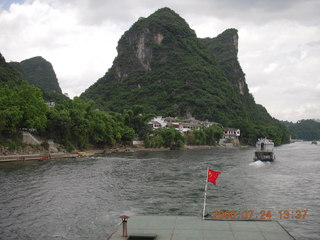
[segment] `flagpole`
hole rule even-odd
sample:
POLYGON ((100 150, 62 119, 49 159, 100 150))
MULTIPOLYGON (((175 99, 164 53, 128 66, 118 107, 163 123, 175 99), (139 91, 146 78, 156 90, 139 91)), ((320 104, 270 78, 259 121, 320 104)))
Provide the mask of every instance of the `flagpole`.
POLYGON ((207 171, 206 182, 205 186, 204 201, 203 210, 202 219, 204 220, 205 213, 206 201, 207 188, 208 180, 208 168, 207 166, 207 171))

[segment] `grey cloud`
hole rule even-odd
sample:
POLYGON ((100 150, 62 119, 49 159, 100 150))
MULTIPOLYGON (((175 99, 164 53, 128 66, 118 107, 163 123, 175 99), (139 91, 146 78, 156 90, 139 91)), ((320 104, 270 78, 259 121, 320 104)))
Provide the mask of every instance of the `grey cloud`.
POLYGON ((57 2, 52 0, 45 0, 55 6, 60 7, 67 7, 71 8, 75 10, 79 13, 79 17, 84 24, 94 25, 98 25, 106 21, 109 22, 113 22, 117 24, 127 25, 128 23, 132 23, 137 20, 137 13, 141 12, 141 9, 145 8, 147 1, 131 1, 127 0, 123 1, 87 0, 66 0, 57 2))
POLYGON ((226 0, 222 1, 218 0, 201 0, 197 1, 191 0, 179 1, 162 0, 164 1, 136 0, 135 1, 129 0, 116 1, 104 0, 66 0, 62 1, 50 0, 43 0, 55 5, 68 6, 79 10, 79 14, 83 22, 87 24, 99 24, 105 21, 121 23, 125 25, 132 23, 139 17, 145 17, 157 9, 164 7, 169 7, 183 15, 198 15, 204 17, 217 17, 221 19, 236 19, 239 21, 252 23, 264 23, 280 19, 309 23, 317 23, 320 19, 320 1, 314 0, 271 0, 267 1, 261 0, 226 0))
POLYGON ((308 42, 307 45, 311 47, 319 47, 320 45, 320 41, 311 41, 313 42, 308 42))
POLYGON ((242 22, 248 22, 251 24, 261 24, 266 23, 277 20, 285 20, 296 21, 302 23, 313 23, 316 19, 319 20, 320 3, 319 1, 309 0, 305 1, 299 0, 285 0, 277 1, 279 0, 266 1, 244 0, 246 1, 228 0, 226 1, 216 1, 216 6, 209 4, 209 7, 211 7, 212 13, 220 18, 233 18, 238 20, 242 22))
POLYGON ((273 117, 282 119, 293 120, 309 117, 320 118, 320 112, 314 110, 320 107, 318 103, 320 94, 319 67, 320 41, 319 35, 320 15, 320 0, 272 0, 268 1, 250 0, 190 0, 178 1, 124 0, 120 1, 102 0, 27 0, 26 4, 21 5, 20 12, 9 13, 8 17, 0 14, 0 27, 3 34, 0 39, 0 43, 4 46, 3 53, 13 60, 21 60, 36 55, 42 55, 50 60, 54 65, 62 87, 72 95, 78 95, 103 74, 112 63, 117 42, 120 37, 140 16, 145 17, 151 14, 156 10, 166 6, 171 8, 183 17, 195 30, 212 37, 229 27, 238 27, 240 37, 239 58, 246 76, 247 82, 252 91, 257 102, 265 106, 273 117), (48 3, 53 15, 40 14, 37 8, 43 3, 48 3), (92 62, 102 62, 102 66, 89 67, 92 62), (68 62, 77 63, 77 69, 67 66, 68 62), (41 22, 49 18, 51 22, 44 27, 41 22), (87 55, 80 61, 78 52, 87 55), (30 11, 37 14, 21 14, 30 11), (299 107, 300 115, 294 113, 299 107), (304 108, 306 115, 301 114, 304 108), (70 61, 65 60, 69 57, 70 61))

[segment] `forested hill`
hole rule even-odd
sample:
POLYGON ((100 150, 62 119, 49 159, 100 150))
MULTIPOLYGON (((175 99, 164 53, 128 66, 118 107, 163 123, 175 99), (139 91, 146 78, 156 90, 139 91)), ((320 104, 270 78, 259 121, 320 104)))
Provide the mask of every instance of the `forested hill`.
MULTIPOLYGON (((126 114, 110 114, 106 112, 97 110, 92 101, 86 102, 77 97, 72 100, 61 94, 57 93, 48 93, 22 79, 20 74, 7 63, 0 53, 0 154, 7 154, 13 151, 19 151, 29 146, 22 143, 22 130, 29 129, 37 129, 35 133, 43 139, 52 139, 57 143, 61 144, 64 148, 70 151, 74 149, 101 148, 118 144, 122 144, 132 140, 137 132, 130 126, 139 126, 138 130, 142 129, 140 124, 146 124, 146 115, 141 116, 139 112, 128 111, 126 114), (51 101, 55 102, 55 107, 48 107, 44 101, 51 101)), ((42 150, 47 152, 48 146, 44 141, 40 146, 35 147, 36 151, 42 150)))
POLYGON ((6 84, 10 85, 12 86, 17 85, 22 83, 22 79, 20 75, 8 64, 0 52, 0 87, 1 87, 6 84))
POLYGON ((28 59, 21 62, 11 62, 9 63, 14 69, 20 73, 22 78, 29 82, 32 85, 39 87, 47 93, 57 93, 62 94, 61 88, 60 88, 57 77, 52 66, 50 62, 39 56, 28 59))
POLYGON ((102 108, 114 111, 121 111, 137 104, 146 106, 149 110, 165 116, 182 116, 191 115, 199 119, 208 119, 220 122, 225 122, 240 115, 245 116, 240 101, 239 94, 237 94, 219 66, 215 58, 207 47, 199 41, 195 33, 181 17, 173 11, 167 8, 162 8, 147 18, 141 18, 120 39, 117 48, 118 54, 111 69, 105 75, 83 93, 81 97, 95 100, 102 108))
POLYGON ((299 121, 296 123, 288 122, 286 121, 282 123, 287 126, 291 132, 291 134, 292 138, 305 140, 310 141, 316 140, 320 140, 320 122, 310 119, 304 119, 299 121))
POLYGON ((245 76, 239 63, 237 55, 238 55, 238 31, 235 29, 228 29, 214 38, 208 38, 200 39, 206 46, 216 58, 221 68, 225 74, 227 78, 235 87, 241 95, 248 95, 249 93, 248 87, 245 80, 245 76))
POLYGON ((127 31, 123 35, 119 41, 117 48, 118 54, 108 72, 82 94, 81 98, 95 100, 101 109, 120 112, 124 109, 128 109, 137 104, 143 106, 151 112, 164 116, 192 116, 198 119, 215 121, 227 126, 241 128, 243 142, 253 144, 256 138, 263 136, 269 137, 279 144, 289 141, 289 135, 286 128, 277 120, 272 118, 263 106, 256 104, 248 89, 245 78, 237 58, 238 46, 238 35, 236 29, 230 29, 213 39, 199 39, 183 18, 169 8, 162 8, 146 18, 141 18, 127 31))
MULTIPOLYGON (((238 60, 238 44, 239 38, 237 29, 228 29, 214 38, 209 38, 199 39, 202 41, 215 57, 220 67, 229 81, 233 86, 236 92, 240 93, 241 104, 246 114, 246 117, 237 118, 231 122, 231 126, 237 127, 244 130, 245 135, 250 132, 259 135, 259 131, 261 136, 268 136, 277 142, 276 138, 285 139, 286 143, 288 140, 288 134, 287 130, 283 128, 278 120, 272 118, 265 108, 261 105, 255 103, 253 96, 249 92, 244 73, 238 60)), ((249 133, 249 138, 253 139, 253 135, 249 133)))

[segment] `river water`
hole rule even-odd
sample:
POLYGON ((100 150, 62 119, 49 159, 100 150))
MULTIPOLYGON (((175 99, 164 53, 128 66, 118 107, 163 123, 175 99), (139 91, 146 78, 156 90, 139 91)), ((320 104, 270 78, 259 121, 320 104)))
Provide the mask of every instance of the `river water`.
POLYGON ((274 163, 252 163, 254 148, 234 149, 223 149, 151 152, 119 153, 96 157, 72 159, 63 159, 45 162, 32 161, 0 164, 0 239, 104 239, 114 231, 120 221, 119 215, 126 214, 130 216, 150 214, 155 215, 188 215, 201 217, 203 205, 203 197, 207 166, 222 173, 218 178, 216 187, 209 182, 207 196, 207 211, 221 210, 242 212, 249 210, 258 214, 262 211, 270 211, 273 220, 277 220, 297 239, 320 239, 320 146, 305 142, 285 145, 275 148, 277 159, 274 163), (304 219, 294 219, 292 212, 307 210, 307 214, 304 219), (289 211, 290 215, 289 219, 280 219, 280 211, 289 211))

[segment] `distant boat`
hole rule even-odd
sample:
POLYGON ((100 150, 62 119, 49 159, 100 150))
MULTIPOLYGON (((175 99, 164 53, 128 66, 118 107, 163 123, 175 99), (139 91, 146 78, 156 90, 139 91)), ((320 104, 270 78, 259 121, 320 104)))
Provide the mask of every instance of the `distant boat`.
POLYGON ((311 144, 317 144, 317 141, 312 141, 311 144))
POLYGON ((256 149, 255 151, 253 160, 256 161, 260 160, 261 161, 273 161, 276 159, 275 155, 273 151, 274 147, 274 143, 270 140, 266 138, 259 138, 256 144, 256 149))

